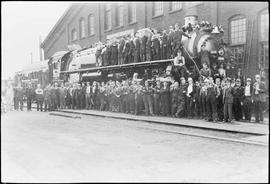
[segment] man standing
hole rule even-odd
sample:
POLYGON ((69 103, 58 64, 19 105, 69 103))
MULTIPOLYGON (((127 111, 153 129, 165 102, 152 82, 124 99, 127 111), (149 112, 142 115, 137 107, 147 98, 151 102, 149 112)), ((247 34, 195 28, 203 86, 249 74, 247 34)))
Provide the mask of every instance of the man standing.
POLYGON ((51 103, 50 98, 51 94, 50 87, 51 87, 49 83, 44 90, 44 111, 51 111, 51 103))
POLYGON ((160 60, 167 59, 169 58, 168 53, 168 36, 165 29, 164 31, 163 29, 163 34, 161 38, 161 58, 159 59, 162 59, 160 60))
POLYGON ((160 60, 160 37, 157 31, 158 30, 154 30, 154 35, 153 35, 151 40, 152 42, 152 46, 153 60, 160 60))
POLYGON ((145 62, 146 60, 146 50, 147 36, 145 35, 143 35, 140 40, 140 58, 141 62, 145 62))
POLYGON ((242 80, 238 79, 236 80, 236 84, 234 88, 233 89, 233 114, 236 121, 242 120, 242 108, 241 106, 244 93, 244 91, 242 87, 241 86, 241 81, 242 80))
POLYGON ((174 42, 174 31, 173 26, 170 26, 169 29, 168 39, 167 50, 167 55, 168 57, 166 58, 170 59, 168 58, 173 58, 173 54, 174 42))
POLYGON ((15 110, 18 110, 19 108, 19 104, 20 106, 20 110, 23 111, 23 104, 24 90, 21 85, 20 83, 19 83, 16 89, 15 96, 15 110))
POLYGON ((170 94, 171 100, 171 114, 174 118, 175 116, 175 114, 177 110, 178 104, 179 87, 179 84, 176 80, 170 87, 170 92, 171 96, 170 94))
POLYGON ((39 83, 37 86, 37 89, 35 90, 37 102, 37 111, 38 111, 40 110, 42 113, 43 109, 43 104, 44 98, 43 94, 44 96, 43 89, 41 89, 41 85, 39 83))
POLYGON ((124 64, 123 50, 125 45, 125 41, 124 38, 121 38, 119 43, 118 46, 118 65, 124 64))
POLYGON ((195 90, 195 86, 194 86, 192 78, 189 77, 188 79, 188 83, 186 96, 187 112, 188 118, 193 118, 194 114, 194 108, 195 96, 194 98, 195 90))
POLYGON ((134 61, 134 54, 135 50, 134 37, 132 36, 129 41, 130 49, 129 48, 128 59, 128 63, 133 63, 134 61))
POLYGON ((227 78, 226 81, 226 85, 224 89, 223 103, 224 105, 224 118, 223 122, 227 122, 227 120, 230 124, 232 121, 232 111, 233 97, 231 83, 230 78, 227 78))
POLYGON ((61 88, 60 86, 59 91, 60 105, 60 109, 64 109, 65 105, 66 90, 64 87, 64 85, 65 84, 61 83, 61 88))
POLYGON ((160 96, 161 84, 160 80, 156 80, 156 85, 154 89, 154 96, 153 94, 154 100, 154 114, 159 116, 160 115, 161 107, 161 100, 160 96))
POLYGON ((243 108, 245 120, 246 121, 250 122, 251 120, 251 113, 252 101, 251 97, 252 95, 252 91, 253 89, 251 85, 251 80, 252 79, 248 78, 246 80, 246 85, 244 89, 244 95, 243 104, 243 108))
POLYGON ((146 46, 146 61, 152 61, 152 57, 153 59, 152 54, 152 37, 150 33, 147 39, 146 46))
POLYGON ((27 110, 30 111, 31 111, 32 101, 33 101, 35 96, 35 92, 33 88, 32 87, 31 83, 30 82, 27 88, 26 89, 26 90, 25 94, 26 92, 27 104, 27 110))
POLYGON ((139 34, 137 31, 135 34, 134 42, 135 46, 134 59, 135 64, 136 63, 141 61, 140 58, 140 45, 141 47, 140 42, 139 34))
POLYGON ((262 123, 264 119, 263 114, 263 102, 265 101, 265 97, 266 87, 265 83, 261 81, 261 79, 260 75, 256 75, 255 77, 255 81, 256 81, 253 86, 252 100, 254 104, 255 116, 255 120, 258 124, 261 120, 262 123))
POLYGON ((163 89, 162 87, 160 91, 161 99, 161 103, 162 115, 165 116, 169 116, 170 106, 169 107, 170 101, 170 90, 169 86, 168 81, 164 81, 163 85, 163 89))
POLYGON ((111 65, 117 65, 118 63, 118 44, 117 46, 116 42, 115 42, 111 44, 111 62, 110 60, 111 65))
POLYGON ((174 50, 173 48, 174 54, 172 55, 176 56, 176 54, 177 50, 182 48, 182 37, 183 35, 189 38, 191 38, 190 36, 183 32, 180 28, 179 24, 177 22, 175 25, 174 40, 173 38, 174 42, 174 50))
POLYGON ((217 90, 212 77, 209 77, 209 85, 207 89, 206 104, 208 105, 206 105, 207 107, 208 121, 212 121, 217 122, 217 99, 216 101, 217 94, 217 90))
POLYGON ((85 99, 86 109, 90 109, 91 103, 91 89, 90 82, 87 82, 87 84, 85 94, 85 99))
POLYGON ((215 85, 216 83, 217 97, 217 112, 218 120, 221 121, 223 120, 223 90, 222 90, 220 78, 216 78, 215 81, 216 81, 215 85))
POLYGON ((128 59, 129 61, 130 46, 130 40, 129 42, 130 37, 127 37, 127 41, 126 39, 122 54, 123 59, 123 63, 121 64, 125 64, 129 63, 128 59))
POLYGON ((186 107, 185 109, 186 99, 186 92, 187 88, 186 81, 184 77, 181 77, 181 82, 179 90, 178 103, 177 111, 175 115, 175 116, 179 118, 180 117, 184 117, 185 115, 185 111, 186 107))

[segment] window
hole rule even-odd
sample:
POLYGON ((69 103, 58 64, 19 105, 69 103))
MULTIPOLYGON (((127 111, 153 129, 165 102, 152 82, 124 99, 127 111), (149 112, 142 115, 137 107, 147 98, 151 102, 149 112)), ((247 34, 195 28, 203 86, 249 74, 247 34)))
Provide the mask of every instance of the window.
POLYGON ((268 10, 266 10, 262 12, 260 16, 260 33, 261 37, 260 40, 263 41, 268 41, 269 27, 269 14, 268 10))
POLYGON ((131 23, 136 22, 136 5, 133 1, 132 3, 129 3, 128 6, 128 22, 131 23))
POLYGON ((88 17, 88 25, 89 25, 88 29, 88 33, 89 35, 93 35, 94 33, 94 18, 93 14, 90 14, 88 17))
POLYGON ((242 16, 236 16, 230 20, 230 40, 231 44, 245 44, 246 42, 246 18, 245 18, 242 16))
POLYGON ((71 35, 72 33, 72 41, 78 40, 77 39, 77 33, 76 29, 73 29, 71 35))
POLYGON ((243 64, 244 62, 244 45, 239 45, 241 46, 237 46, 231 47, 232 54, 235 62, 235 64, 243 64))
POLYGON ((105 16, 104 14, 105 19, 104 24, 105 22, 104 29, 106 30, 110 30, 111 28, 111 5, 109 4, 105 4, 105 8, 104 6, 105 10, 105 16))
POLYGON ((164 14, 163 13, 163 2, 153 2, 153 16, 156 16, 164 14))
POLYGON ((174 11, 182 9, 182 2, 176 1, 174 1, 170 3, 170 11, 174 11))
POLYGON ((124 11, 124 8, 122 3, 118 3, 116 6, 116 15, 115 13, 116 17, 115 17, 116 19, 116 27, 123 26, 124 11))
POLYGON ((80 38, 84 38, 85 36, 85 22, 84 18, 81 18, 79 22, 80 34, 80 38))

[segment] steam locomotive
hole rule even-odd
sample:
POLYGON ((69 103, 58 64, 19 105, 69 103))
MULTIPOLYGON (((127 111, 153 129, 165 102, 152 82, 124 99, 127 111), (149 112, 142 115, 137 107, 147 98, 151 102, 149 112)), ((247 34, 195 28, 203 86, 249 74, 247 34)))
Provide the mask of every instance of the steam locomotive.
MULTIPOLYGON (((133 73, 139 73, 139 75, 143 75, 152 76, 163 71, 167 75, 171 75, 178 76, 172 71, 173 63, 173 59, 154 61, 149 61, 137 63, 132 63, 119 65, 105 66, 97 66, 97 63, 95 55, 97 48, 88 48, 86 49, 74 49, 68 52, 58 52, 51 56, 48 62, 47 69, 45 70, 39 71, 39 75, 48 75, 48 80, 44 81, 38 81, 39 83, 43 82, 42 86, 44 86, 48 83, 63 81, 76 82, 96 80, 105 81, 111 78, 132 77, 133 73)), ((225 42, 223 40, 223 29, 222 32, 218 26, 198 26, 194 28, 188 29, 189 39, 185 37, 182 38, 183 55, 186 59, 186 65, 188 69, 193 70, 199 74, 199 70, 202 66, 201 59, 203 54, 206 54, 209 59, 210 65, 214 62, 218 64, 222 62, 226 65, 226 63, 231 62, 231 53, 225 42)), ((137 31, 142 35, 146 35, 153 34, 153 30, 149 28, 145 28, 137 31)), ((33 78, 33 75, 29 74, 24 78, 33 78)), ((36 76, 36 78, 42 78, 36 76)))

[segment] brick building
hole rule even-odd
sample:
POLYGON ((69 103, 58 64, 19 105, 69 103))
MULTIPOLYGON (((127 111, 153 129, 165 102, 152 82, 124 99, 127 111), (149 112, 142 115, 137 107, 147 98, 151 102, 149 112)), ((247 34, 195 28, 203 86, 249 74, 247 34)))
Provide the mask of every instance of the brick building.
POLYGON ((225 40, 230 46, 237 61, 244 69, 250 77, 259 72, 265 72, 268 79, 269 67, 269 59, 268 50, 269 44, 268 40, 269 28, 269 21, 268 2, 206 2, 202 1, 186 2, 174 1, 176 2, 140 2, 118 3, 80 3, 72 4, 66 11, 53 28, 41 45, 44 50, 45 60, 58 51, 67 50, 67 45, 74 44, 78 44, 83 48, 88 47, 100 40, 103 42, 108 38, 122 34, 131 34, 140 28, 150 27, 158 29, 168 29, 169 25, 173 25, 177 22, 183 25, 185 16, 190 15, 196 15, 199 21, 206 20, 214 24, 218 24, 222 25, 225 32, 224 36, 225 40))

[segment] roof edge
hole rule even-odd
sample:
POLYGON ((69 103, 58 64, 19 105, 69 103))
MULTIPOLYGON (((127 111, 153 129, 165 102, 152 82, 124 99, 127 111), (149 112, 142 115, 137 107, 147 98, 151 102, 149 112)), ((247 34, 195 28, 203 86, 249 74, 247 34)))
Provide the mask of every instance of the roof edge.
POLYGON ((65 11, 63 14, 58 20, 54 26, 48 34, 44 40, 40 45, 41 48, 43 48, 45 44, 48 40, 51 35, 53 34, 57 27, 60 23, 66 16, 70 10, 75 4, 76 3, 72 3, 65 11))

